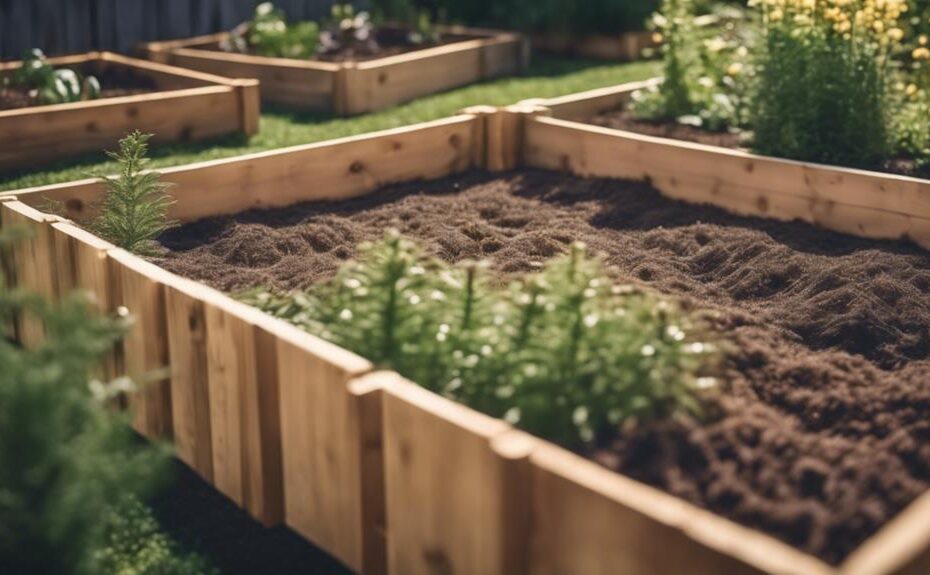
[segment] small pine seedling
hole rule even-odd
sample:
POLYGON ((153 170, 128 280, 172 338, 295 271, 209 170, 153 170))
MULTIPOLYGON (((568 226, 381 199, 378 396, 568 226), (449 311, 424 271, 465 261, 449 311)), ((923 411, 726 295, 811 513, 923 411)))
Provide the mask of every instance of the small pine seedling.
POLYGON ((116 176, 101 176, 101 180, 106 184, 107 191, 98 216, 91 226, 94 232, 117 246, 139 255, 152 255, 158 251, 155 240, 160 234, 174 225, 166 216, 173 201, 166 191, 171 185, 160 181, 158 173, 144 171, 149 161, 146 157, 151 134, 144 134, 138 131, 134 131, 119 141, 119 151, 106 153, 120 165, 120 174, 116 176))

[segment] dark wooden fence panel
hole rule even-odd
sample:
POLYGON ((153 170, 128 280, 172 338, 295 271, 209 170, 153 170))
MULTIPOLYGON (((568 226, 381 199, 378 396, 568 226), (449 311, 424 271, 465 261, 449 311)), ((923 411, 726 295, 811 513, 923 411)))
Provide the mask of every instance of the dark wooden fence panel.
MULTIPOLYGON (((40 47, 50 55, 80 52, 96 49, 103 49, 128 52, 141 41, 179 38, 211 33, 231 28, 248 18, 260 0, 0 0, 0 59, 18 58, 27 48, 40 47)), ((275 4, 286 11, 291 20, 318 18, 325 15, 335 0, 278 0, 275 4)))

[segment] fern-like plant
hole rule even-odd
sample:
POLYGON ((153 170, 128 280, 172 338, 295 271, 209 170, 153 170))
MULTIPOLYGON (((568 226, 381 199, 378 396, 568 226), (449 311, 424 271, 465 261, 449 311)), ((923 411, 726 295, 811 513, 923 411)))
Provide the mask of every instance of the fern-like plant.
POLYGON ((175 224, 167 219, 168 211, 174 200, 165 192, 171 185, 160 181, 158 172, 146 171, 148 146, 151 135, 134 131, 119 141, 119 151, 106 153, 120 165, 120 175, 100 177, 108 189, 99 211, 99 215, 92 225, 93 231, 117 246, 140 255, 150 255, 158 252, 155 239, 163 232, 175 224))
POLYGON ((453 266, 426 256, 416 243, 391 230, 382 242, 361 245, 359 259, 344 264, 333 280, 307 291, 282 296, 260 289, 241 295, 243 300, 400 373, 423 386, 551 440, 568 445, 590 441, 610 428, 636 419, 667 417, 676 413, 701 414, 703 389, 715 384, 709 373, 715 353, 699 318, 681 308, 673 299, 614 283, 604 273, 600 259, 591 256, 583 245, 574 245, 568 254, 549 263, 542 271, 503 286, 485 278, 482 265, 471 261, 453 266))

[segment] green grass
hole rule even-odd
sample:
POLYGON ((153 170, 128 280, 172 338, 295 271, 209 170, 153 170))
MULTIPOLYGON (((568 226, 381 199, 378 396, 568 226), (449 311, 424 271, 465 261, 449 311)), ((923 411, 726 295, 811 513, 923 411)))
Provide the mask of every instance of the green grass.
MULTIPOLYGON (((491 105, 509 105, 525 99, 540 97, 552 97, 646 78, 656 75, 660 71, 657 63, 610 64, 572 60, 545 59, 536 61, 525 75, 472 86, 421 99, 414 102, 364 116, 344 119, 267 110, 262 116, 260 133, 247 142, 241 137, 231 137, 207 142, 158 146, 152 149, 152 167, 159 168, 233 156, 247 153, 361 134, 446 117, 467 106, 482 104, 491 105)), ((0 192, 64 182, 85 178, 92 173, 114 173, 118 167, 101 152, 93 155, 52 165, 39 170, 0 174, 0 192)))

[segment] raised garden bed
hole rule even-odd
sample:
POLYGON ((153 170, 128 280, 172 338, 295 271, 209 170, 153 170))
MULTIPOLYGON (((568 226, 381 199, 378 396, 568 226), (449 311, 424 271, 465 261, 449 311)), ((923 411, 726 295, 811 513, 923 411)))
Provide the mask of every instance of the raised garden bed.
MULTIPOLYGON (((53 105, 34 105, 18 90, 7 90, 0 94, 0 170, 25 168, 76 155, 112 148, 120 136, 133 129, 156 133, 155 142, 193 141, 235 133, 249 136, 257 132, 260 110, 258 82, 251 80, 235 80, 102 52, 48 59, 53 66, 73 68, 97 76, 102 82, 101 99, 53 105)), ((0 81, 21 67, 20 62, 0 63, 0 81)))
MULTIPOLYGON (((924 415, 926 330, 921 324, 928 255, 913 246, 836 236, 806 225, 741 219, 714 208, 693 208, 667 200, 643 183, 577 179, 565 173, 650 180, 662 194, 730 208, 758 204, 759 187, 731 183, 723 194, 704 193, 705 179, 689 175, 698 163, 685 155, 666 166, 660 155, 640 156, 625 135, 545 117, 545 110, 520 107, 503 110, 477 108, 454 118, 384 133, 166 170, 163 178, 176 184, 172 216, 190 225, 164 238, 175 254, 152 264, 110 248, 79 229, 31 208, 54 198, 79 222, 89 215, 102 187, 91 181, 27 190, 3 197, 1 225, 28 224, 37 233, 10 258, 19 285, 53 295, 74 284, 92 289, 111 306, 124 305, 142 319, 117 358, 126 366, 172 365, 171 378, 134 400, 137 427, 148 434, 173 434, 181 457, 232 499, 269 523, 282 520, 359 572, 566 573, 920 573, 929 566, 930 534, 919 436, 924 415), (371 363, 234 301, 213 288, 171 274, 166 267, 226 288, 270 277, 286 288, 318 277, 315 265, 296 266, 305 257, 325 272, 352 252, 345 249, 398 221, 446 258, 488 255, 501 273, 518 272, 560 250, 574 233, 608 254, 620 273, 718 310, 720 326, 732 331, 741 349, 731 367, 733 412, 718 429, 655 429, 599 446, 591 455, 624 475, 446 400, 389 373, 372 372, 371 363), (805 495, 829 508, 774 504, 765 513, 752 496, 731 507, 735 482, 721 479, 714 489, 664 464, 622 455, 666 453, 669 445, 692 453, 708 446, 732 481, 757 472, 767 449, 783 448, 769 494, 819 485, 838 499, 805 495), (793 540, 828 526, 832 517, 841 546, 828 553, 811 540, 793 540), (465 172, 475 168, 507 169, 517 167, 550 169, 495 175, 465 172), (895 484, 895 461, 913 463, 912 477, 895 484), (887 300, 914 307, 906 319, 887 300), (826 561, 794 548, 783 540, 817 551, 826 561), (276 212, 245 212, 322 201, 276 212), (287 241, 290 227, 307 249, 287 241), (890 432, 901 420, 910 432, 890 432), (474 223, 466 236, 457 226, 474 223)), ((857 222, 907 218, 921 208, 918 189, 852 188, 857 205, 835 203, 825 224, 861 236, 880 235, 857 222)), ((774 169, 761 159, 743 158, 741 174, 774 169)), ((20 321, 18 333, 41 340, 41 327, 20 321)), ((909 226, 907 234, 926 244, 925 226, 909 226)), ((791 167, 816 178, 821 167, 790 163, 791 167)), ((784 217, 782 193, 765 192, 784 217)))
POLYGON ((438 31, 455 41, 440 45, 386 56, 339 62, 333 61, 274 58, 220 51, 219 46, 229 39, 229 32, 175 41, 148 43, 141 50, 152 60, 225 76, 257 78, 262 82, 263 101, 295 110, 343 115, 355 115, 382 109, 420 97, 488 79, 516 74, 526 68, 529 48, 521 35, 507 32, 455 27, 440 27, 438 31))
POLYGON ((552 34, 554 33, 533 35, 533 48, 541 53, 600 60, 621 61, 631 61, 641 59, 645 50, 656 47, 652 33, 647 31, 627 32, 615 35, 593 34, 578 36, 552 34))

